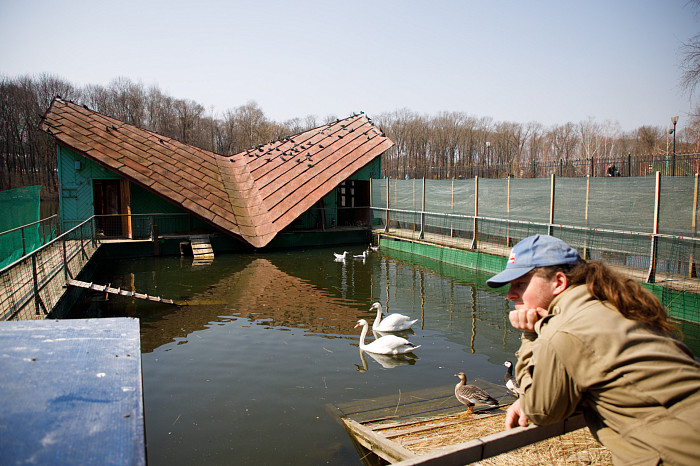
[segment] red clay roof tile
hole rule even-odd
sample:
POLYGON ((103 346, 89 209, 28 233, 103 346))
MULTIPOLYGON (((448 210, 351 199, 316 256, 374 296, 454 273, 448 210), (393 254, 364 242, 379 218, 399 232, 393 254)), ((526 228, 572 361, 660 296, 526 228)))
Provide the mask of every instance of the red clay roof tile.
POLYGON ((70 102, 55 98, 42 120, 40 128, 54 136, 59 144, 70 148, 213 224, 224 231, 237 236, 255 247, 264 247, 281 231, 351 175, 394 145, 363 114, 357 115, 229 156, 219 155, 122 122, 70 102))

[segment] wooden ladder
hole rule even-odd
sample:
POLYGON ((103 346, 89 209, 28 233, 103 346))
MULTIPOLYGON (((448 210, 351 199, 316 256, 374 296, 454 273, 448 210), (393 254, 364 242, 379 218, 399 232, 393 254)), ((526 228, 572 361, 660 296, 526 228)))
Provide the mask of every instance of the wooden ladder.
POLYGON ((214 258, 214 254, 210 240, 208 235, 194 235, 190 237, 190 244, 192 249, 193 255, 195 260, 200 261, 209 261, 214 258))

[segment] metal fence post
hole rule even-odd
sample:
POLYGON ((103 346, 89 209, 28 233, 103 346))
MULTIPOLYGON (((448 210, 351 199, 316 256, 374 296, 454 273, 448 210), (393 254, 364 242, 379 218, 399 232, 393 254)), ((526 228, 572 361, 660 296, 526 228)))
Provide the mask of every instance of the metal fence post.
POLYGON ((390 179, 388 176, 386 179, 386 221, 384 231, 386 233, 388 233, 389 229, 389 219, 390 199, 390 189, 389 185, 390 183, 390 179))
POLYGON ((32 266, 33 288, 34 300, 35 314, 40 316, 40 307, 38 285, 37 269, 36 260, 36 254, 31 254, 32 266))
MULTIPOLYGON (((696 237, 696 232, 698 196, 698 185, 699 177, 697 172, 694 176, 694 182, 693 203, 691 225, 691 229, 693 237, 696 237)), ((688 277, 691 278, 696 278, 696 270, 694 261, 694 257, 695 241, 693 241, 691 248, 690 256, 689 260, 688 277)))
POLYGON ((425 227, 425 196, 426 182, 426 178, 422 178, 422 196, 421 219, 421 224, 420 228, 419 239, 424 239, 425 227))
POLYGON ((67 259, 66 244, 66 238, 64 235, 62 243, 63 269, 64 273, 64 278, 66 285, 68 282, 68 277, 69 275, 67 259))
POLYGON ((550 206, 549 221, 548 230, 547 234, 551 236, 553 232, 554 215, 555 201, 555 175, 556 174, 552 173, 550 179, 551 177, 550 186, 550 206))
POLYGON ((26 254, 25 235, 24 228, 21 228, 21 232, 22 244, 22 256, 25 256, 26 254))
POLYGON ((656 170, 655 202, 653 224, 653 229, 651 238, 650 257, 650 263, 646 281, 648 283, 654 283, 655 279, 658 243, 658 226, 660 206, 660 172, 656 170))
POLYGON ((473 236, 471 245, 471 249, 476 249, 478 244, 478 219, 477 221, 478 213, 478 209, 479 187, 479 179, 478 174, 475 178, 475 204, 474 208, 473 231, 473 236))

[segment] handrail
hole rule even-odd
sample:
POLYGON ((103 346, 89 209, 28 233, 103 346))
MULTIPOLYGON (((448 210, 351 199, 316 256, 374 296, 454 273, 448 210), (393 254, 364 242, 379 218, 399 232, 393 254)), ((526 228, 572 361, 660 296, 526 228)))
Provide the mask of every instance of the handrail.
POLYGON ((65 237, 84 225, 89 222, 93 221, 94 215, 89 218, 53 239, 47 243, 30 252, 16 260, 16 261, 9 264, 0 270, 0 275, 4 273, 9 269, 15 266, 19 263, 31 256, 37 254, 45 249, 49 247, 54 243, 65 237))
POLYGON ((9 233, 23 229, 31 226, 37 224, 53 219, 54 217, 58 217, 58 213, 53 215, 28 224, 25 224, 15 228, 1 232, 0 231, 0 236, 9 233))

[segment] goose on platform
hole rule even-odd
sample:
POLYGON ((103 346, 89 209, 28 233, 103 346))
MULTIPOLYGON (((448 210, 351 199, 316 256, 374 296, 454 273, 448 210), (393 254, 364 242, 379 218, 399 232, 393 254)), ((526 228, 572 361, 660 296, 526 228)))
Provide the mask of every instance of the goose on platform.
POLYGON ((512 371, 513 367, 511 361, 505 361, 504 365, 506 368, 506 372, 504 376, 504 381, 508 390, 512 393, 517 397, 521 394, 520 387, 515 376, 514 376, 512 371))
POLYGON ((365 344, 365 338, 368 332, 369 326, 368 321, 361 319, 357 321, 355 328, 362 326, 360 338, 359 347, 360 349, 371 353, 382 354, 393 354, 393 355, 409 353, 420 347, 420 345, 415 345, 406 339, 395 335, 386 335, 376 339, 369 344, 365 344))
POLYGON ((390 332, 401 331, 410 329, 412 325, 416 323, 418 319, 411 320, 408 316, 396 313, 389 314, 383 319, 383 311, 380 302, 376 302, 371 306, 370 311, 377 310, 377 315, 373 323, 372 328, 374 331, 385 332, 390 332))
POLYGON ((459 373, 454 375, 460 379, 460 381, 455 387, 455 396, 459 402, 467 406, 468 408, 466 414, 472 414, 475 404, 485 404, 491 407, 498 407, 500 403, 483 389, 474 385, 466 385, 466 375, 462 372, 459 373))

